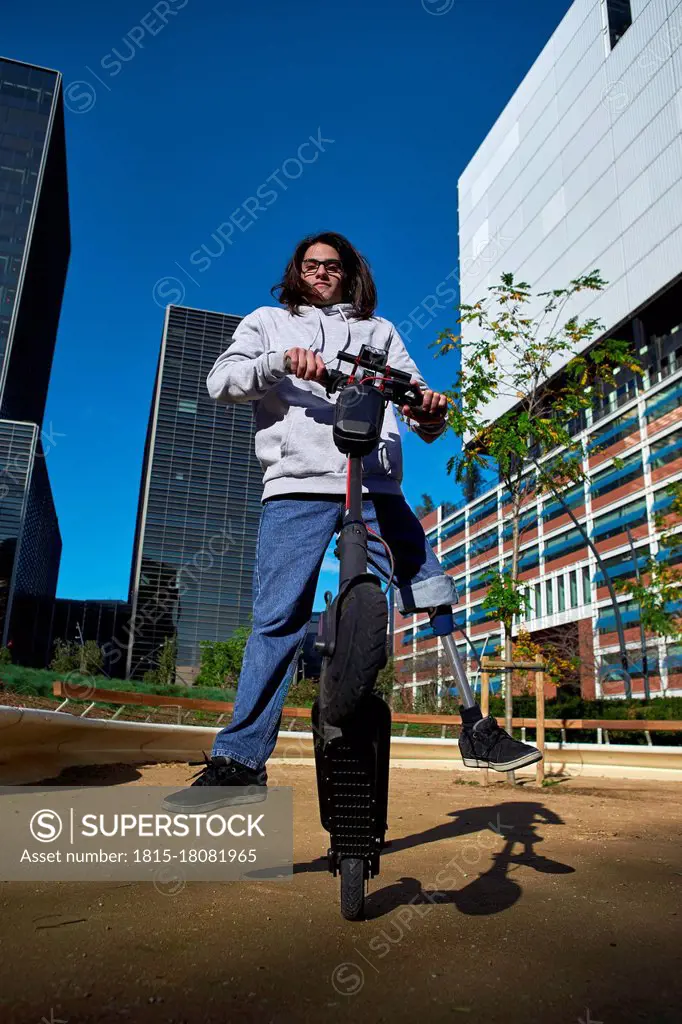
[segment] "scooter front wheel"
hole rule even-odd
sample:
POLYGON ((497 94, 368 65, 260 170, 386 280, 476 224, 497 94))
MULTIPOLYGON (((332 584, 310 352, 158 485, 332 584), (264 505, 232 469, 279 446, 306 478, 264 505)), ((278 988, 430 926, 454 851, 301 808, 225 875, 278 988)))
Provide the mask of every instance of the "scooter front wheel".
POLYGON ((364 913, 365 883, 365 863, 362 858, 352 857, 343 857, 340 862, 341 892, 341 912, 343 917, 348 920, 361 920, 364 913))

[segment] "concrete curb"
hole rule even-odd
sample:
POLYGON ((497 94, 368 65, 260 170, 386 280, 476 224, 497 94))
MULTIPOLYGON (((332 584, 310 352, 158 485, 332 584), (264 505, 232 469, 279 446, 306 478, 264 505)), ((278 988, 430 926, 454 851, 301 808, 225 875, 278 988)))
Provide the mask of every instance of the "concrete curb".
MULTIPOLYGON (((118 763, 139 764, 201 760, 204 752, 209 754, 219 728, 81 718, 62 712, 0 706, 0 784, 27 783, 58 775, 64 768, 79 765, 98 765, 118 763)), ((548 772, 609 777, 682 779, 682 747, 579 744, 551 744, 546 746, 546 768, 548 772)), ((393 737, 392 742, 392 767, 462 769, 457 740, 393 737)), ((281 732, 272 758, 275 763, 313 764, 313 734, 281 732)), ((535 774, 533 766, 521 774, 535 774)))

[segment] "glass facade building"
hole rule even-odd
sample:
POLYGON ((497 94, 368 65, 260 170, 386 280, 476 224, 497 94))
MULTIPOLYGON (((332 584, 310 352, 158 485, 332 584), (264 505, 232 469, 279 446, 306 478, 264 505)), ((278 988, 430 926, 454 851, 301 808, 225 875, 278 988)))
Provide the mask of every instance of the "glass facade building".
POLYGON ((201 640, 227 640, 236 628, 249 623, 252 610, 252 578, 261 508, 262 471, 254 453, 254 422, 251 404, 220 406, 209 397, 205 380, 219 354, 228 347, 239 317, 171 305, 167 309, 145 447, 131 575, 130 598, 132 613, 127 674, 136 679, 153 667, 166 637, 176 637, 178 676, 190 682, 200 664, 201 640))
POLYGON ((70 235, 63 108, 60 73, 0 58, 0 629, 3 643, 11 643, 15 661, 34 664, 41 634, 48 631, 59 567, 61 542, 41 439, 41 432, 70 250, 70 235))
POLYGON ((70 237, 64 125, 61 79, 59 73, 7 60, 0 60, 0 414, 3 418, 28 421, 42 425, 70 250, 70 237))
POLYGON ((48 631, 52 605, 56 589, 61 551, 61 540, 38 427, 33 424, 0 420, 0 465, 4 468, 0 480, 0 627, 3 645, 11 644, 14 660, 22 663, 44 665, 43 661, 35 655, 37 639, 48 631))

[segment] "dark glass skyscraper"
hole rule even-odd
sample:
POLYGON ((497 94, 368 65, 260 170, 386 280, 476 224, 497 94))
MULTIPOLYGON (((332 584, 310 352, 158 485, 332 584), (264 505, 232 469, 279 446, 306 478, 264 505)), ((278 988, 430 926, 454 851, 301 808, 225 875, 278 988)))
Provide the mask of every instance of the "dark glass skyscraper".
POLYGON ((0 416, 42 425, 70 250, 70 237, 63 108, 60 73, 0 59, 0 416))
POLYGON ((42 636, 49 631, 62 545, 40 436, 71 246, 66 150, 60 74, 12 60, 0 59, 0 635, 3 644, 11 643, 14 661, 34 665, 42 636))
POLYGON ((57 582, 62 545, 38 425, 0 419, 0 463, 4 468, 0 485, 0 619, 3 645, 11 643, 14 660, 24 664, 45 665, 45 660, 35 653, 40 637, 48 634, 57 582))
POLYGON ((144 455, 130 588, 133 621, 128 656, 128 674, 135 679, 154 665, 165 637, 176 636, 178 674, 189 681, 200 661, 200 640, 227 640, 238 626, 248 624, 252 609, 252 578, 262 490, 262 472, 254 454, 254 425, 251 404, 219 406, 207 395, 206 378, 218 355, 228 347, 239 317, 169 305, 167 309, 144 455))
POLYGON ((3 644, 12 641, 15 660, 30 661, 36 632, 46 618, 48 627, 57 582, 61 541, 40 437, 70 249, 70 238, 61 76, 56 72, 0 58, 0 633, 3 644))

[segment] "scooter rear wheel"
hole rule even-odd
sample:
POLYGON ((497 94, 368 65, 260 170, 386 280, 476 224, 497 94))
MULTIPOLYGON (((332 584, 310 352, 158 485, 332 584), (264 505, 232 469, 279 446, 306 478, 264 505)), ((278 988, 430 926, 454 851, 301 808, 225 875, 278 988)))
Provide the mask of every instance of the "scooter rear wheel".
POLYGON ((320 691, 323 716, 330 725, 339 727, 351 718, 363 697, 372 692, 378 672, 386 663, 386 639, 388 623, 388 613, 386 597, 380 587, 369 581, 363 581, 352 587, 343 600, 337 630, 335 653, 323 665, 320 691))
POLYGON ((364 913, 365 879, 365 861, 361 858, 345 857, 340 860, 341 894, 341 912, 343 917, 348 920, 361 920, 364 913))

